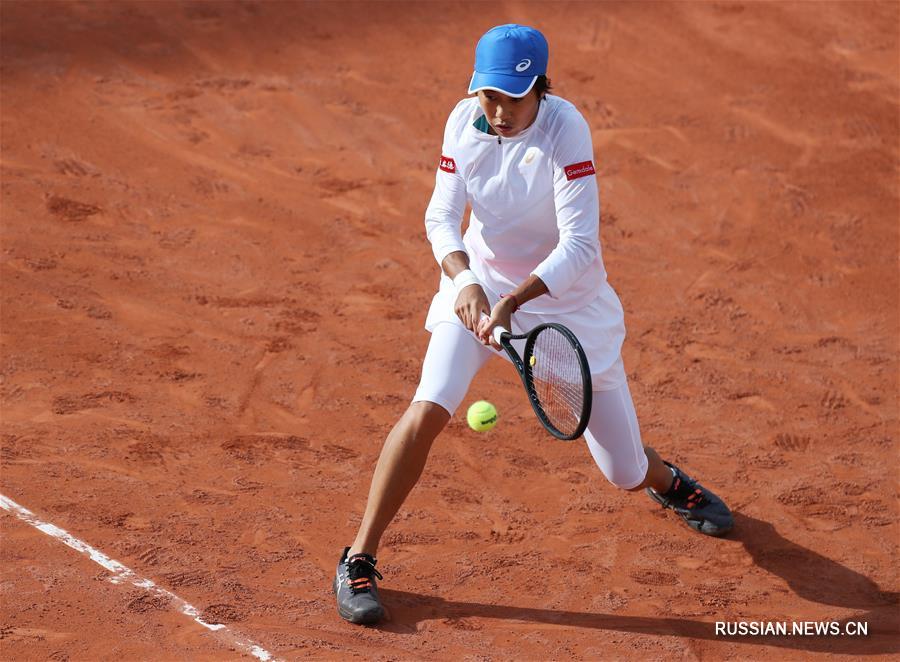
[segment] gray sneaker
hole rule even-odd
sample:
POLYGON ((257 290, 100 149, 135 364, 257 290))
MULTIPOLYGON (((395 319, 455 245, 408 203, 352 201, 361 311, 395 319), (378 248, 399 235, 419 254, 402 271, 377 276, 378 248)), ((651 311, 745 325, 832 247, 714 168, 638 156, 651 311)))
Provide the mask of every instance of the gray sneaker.
POLYGON ((383 618, 384 611, 379 598, 375 578, 382 579, 382 575, 375 569, 376 559, 369 555, 362 553, 347 557, 350 547, 345 548, 337 566, 333 587, 340 616, 350 622, 360 624, 375 624, 383 618))
POLYGON ((675 511, 685 522, 688 526, 701 533, 716 537, 726 535, 733 527, 733 517, 725 503, 712 492, 691 478, 677 467, 668 462, 663 462, 674 471, 674 480, 671 487, 667 493, 661 494, 650 488, 646 489, 647 494, 655 501, 664 507, 675 511))

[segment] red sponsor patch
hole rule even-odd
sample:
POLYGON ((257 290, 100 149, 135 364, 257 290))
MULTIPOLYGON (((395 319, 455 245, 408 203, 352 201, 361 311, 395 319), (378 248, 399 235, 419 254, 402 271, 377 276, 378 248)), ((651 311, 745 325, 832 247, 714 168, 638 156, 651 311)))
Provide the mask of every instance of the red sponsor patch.
POLYGON ((592 161, 586 161, 566 166, 564 169, 567 179, 571 181, 572 180, 589 175, 595 175, 595 170, 592 161))
POLYGON ((455 162, 453 158, 447 157, 442 155, 440 161, 439 169, 449 173, 456 173, 456 166, 455 162))

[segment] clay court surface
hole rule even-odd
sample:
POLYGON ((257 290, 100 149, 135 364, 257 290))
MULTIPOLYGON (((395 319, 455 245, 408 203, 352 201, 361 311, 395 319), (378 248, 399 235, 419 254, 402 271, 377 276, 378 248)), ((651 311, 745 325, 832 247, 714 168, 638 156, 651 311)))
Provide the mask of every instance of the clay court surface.
POLYGON ((62 3, 2 2, 2 494, 168 592, 152 591, 124 580, 7 510, 2 511, 0 651, 4 660, 228 660, 250 654, 249 642, 280 659, 784 659, 893 657, 900 653, 898 474, 898 112, 900 3, 547 3, 541 4, 62 3), (428 336, 422 325, 439 273, 424 235, 423 214, 435 178, 445 117, 467 88, 475 42, 487 28, 506 21, 536 25, 550 40, 553 88, 580 108, 592 127, 601 196, 603 258, 626 311, 625 361, 645 440, 724 497, 735 512, 736 530, 720 541, 695 534, 643 495, 620 492, 605 481, 582 442, 556 442, 535 421, 513 370, 499 359, 478 376, 465 403, 489 398, 501 412, 496 430, 477 435, 457 416, 436 444, 421 482, 386 535, 379 556, 389 620, 375 629, 350 626, 337 617, 329 583, 341 548, 352 540, 382 440, 414 392, 428 336), (716 637, 714 621, 865 621, 867 637, 716 637), (185 614, 174 596, 194 606, 213 631, 185 614))

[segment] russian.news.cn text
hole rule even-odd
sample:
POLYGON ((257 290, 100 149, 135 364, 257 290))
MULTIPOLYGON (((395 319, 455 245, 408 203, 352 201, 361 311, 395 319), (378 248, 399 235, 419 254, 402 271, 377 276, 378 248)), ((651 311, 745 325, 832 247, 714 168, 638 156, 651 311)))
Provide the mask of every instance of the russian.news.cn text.
POLYGON ((715 636, 868 636, 868 623, 857 621, 840 622, 836 621, 734 621, 730 622, 719 621, 715 623, 715 636))

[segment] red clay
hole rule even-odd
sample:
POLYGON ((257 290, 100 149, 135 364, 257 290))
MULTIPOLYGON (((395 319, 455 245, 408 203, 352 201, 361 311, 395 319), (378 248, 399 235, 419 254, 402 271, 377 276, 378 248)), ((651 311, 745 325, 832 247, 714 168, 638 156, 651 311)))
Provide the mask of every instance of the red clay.
MULTIPOLYGON (((899 3, 600 3, 596 4, 2 3, 2 493, 180 596, 281 658, 472 659, 696 659, 892 655, 898 654, 898 231, 899 3), (380 442, 413 393, 428 337, 421 324, 439 276, 422 229, 447 113, 466 90, 476 40, 489 26, 510 21, 536 25, 550 40, 553 88, 578 105, 592 126, 603 206, 602 237, 609 275, 626 308, 625 360, 645 439, 723 496, 736 511, 736 530, 727 540, 701 538, 640 494, 621 493, 605 482, 582 443, 558 443, 540 431, 510 367, 499 361, 478 377, 466 402, 487 397, 497 405, 502 419, 494 432, 478 436, 456 419, 437 444, 420 485, 385 537, 379 563, 390 620, 380 628, 356 628, 338 619, 329 586, 335 560, 356 529, 380 442), (716 637, 715 620, 857 620, 869 623, 869 637, 716 637)), ((2 654, 5 659, 226 659, 234 655, 192 620, 104 579, 103 569, 4 512, 2 516, 2 654)))

